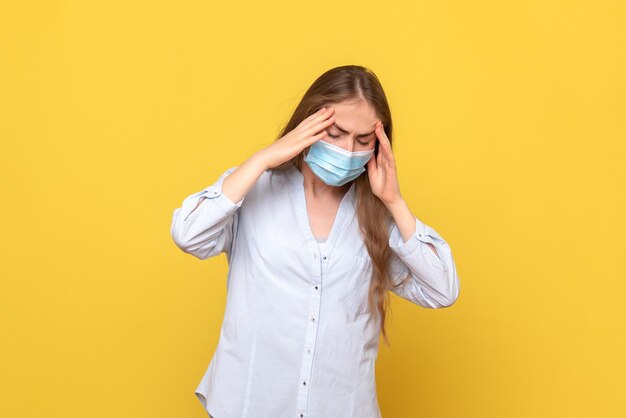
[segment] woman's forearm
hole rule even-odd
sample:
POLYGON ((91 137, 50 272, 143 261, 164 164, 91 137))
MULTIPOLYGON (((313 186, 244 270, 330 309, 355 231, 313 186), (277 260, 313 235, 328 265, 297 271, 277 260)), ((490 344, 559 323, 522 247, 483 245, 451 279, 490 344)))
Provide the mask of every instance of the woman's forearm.
MULTIPOLYGON (((416 230, 416 221, 414 216, 404 199, 399 199, 396 203, 387 205, 387 207, 397 225, 404 242, 407 242, 414 234, 416 230)), ((439 255, 433 244, 427 243, 436 255, 439 256, 439 255)))
POLYGON ((222 186, 222 191, 232 202, 239 202, 248 192, 256 182, 267 167, 258 153, 255 153, 235 169, 229 176, 224 179, 222 186))

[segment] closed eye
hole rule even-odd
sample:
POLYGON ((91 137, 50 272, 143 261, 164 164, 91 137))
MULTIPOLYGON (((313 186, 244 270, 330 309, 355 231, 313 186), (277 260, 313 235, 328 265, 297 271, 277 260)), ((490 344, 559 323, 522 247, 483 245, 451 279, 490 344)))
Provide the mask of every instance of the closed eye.
MULTIPOLYGON (((327 132, 327 135, 331 138, 335 139, 340 137, 342 135, 333 135, 327 132)), ((367 145, 372 141, 367 141, 365 142, 358 140, 357 141, 358 143, 362 145, 367 145)))

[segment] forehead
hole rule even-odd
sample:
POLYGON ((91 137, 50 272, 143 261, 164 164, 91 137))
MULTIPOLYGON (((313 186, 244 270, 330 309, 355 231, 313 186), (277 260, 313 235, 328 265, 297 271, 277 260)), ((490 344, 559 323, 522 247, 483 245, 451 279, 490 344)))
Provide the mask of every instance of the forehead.
POLYGON ((375 127, 376 122, 379 120, 373 107, 364 101, 361 100, 356 102, 343 102, 331 104, 331 105, 335 110, 335 122, 340 126, 352 132, 361 133, 371 132, 375 127))

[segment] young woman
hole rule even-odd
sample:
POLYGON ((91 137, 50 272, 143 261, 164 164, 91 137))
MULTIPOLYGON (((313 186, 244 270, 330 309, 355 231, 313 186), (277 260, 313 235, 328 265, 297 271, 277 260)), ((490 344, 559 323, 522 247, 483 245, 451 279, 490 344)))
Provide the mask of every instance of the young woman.
POLYGON ((451 306, 459 295, 459 281, 449 244, 432 228, 413 215, 400 192, 392 146, 391 113, 382 87, 374 73, 365 67, 351 65, 334 68, 321 75, 307 91, 286 126, 275 142, 255 153, 240 165, 229 168, 210 186, 187 197, 173 213, 171 233, 178 248, 202 260, 225 253, 229 265, 226 306, 217 349, 195 393, 210 416, 218 418, 370 418, 381 417, 375 388, 375 364, 381 332, 388 345, 384 324, 390 291, 422 307, 435 309, 451 306))

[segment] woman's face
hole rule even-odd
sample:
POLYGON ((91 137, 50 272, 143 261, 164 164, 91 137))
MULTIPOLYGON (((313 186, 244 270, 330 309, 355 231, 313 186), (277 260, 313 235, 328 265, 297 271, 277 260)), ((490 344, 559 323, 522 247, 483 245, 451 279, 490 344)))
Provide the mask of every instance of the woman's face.
POLYGON ((376 122, 380 120, 376 115, 374 110, 370 105, 360 99, 359 101, 342 102, 329 105, 335 109, 334 123, 326 128, 327 135, 322 140, 351 152, 371 150, 375 148, 376 141, 378 140, 375 131, 376 122))

